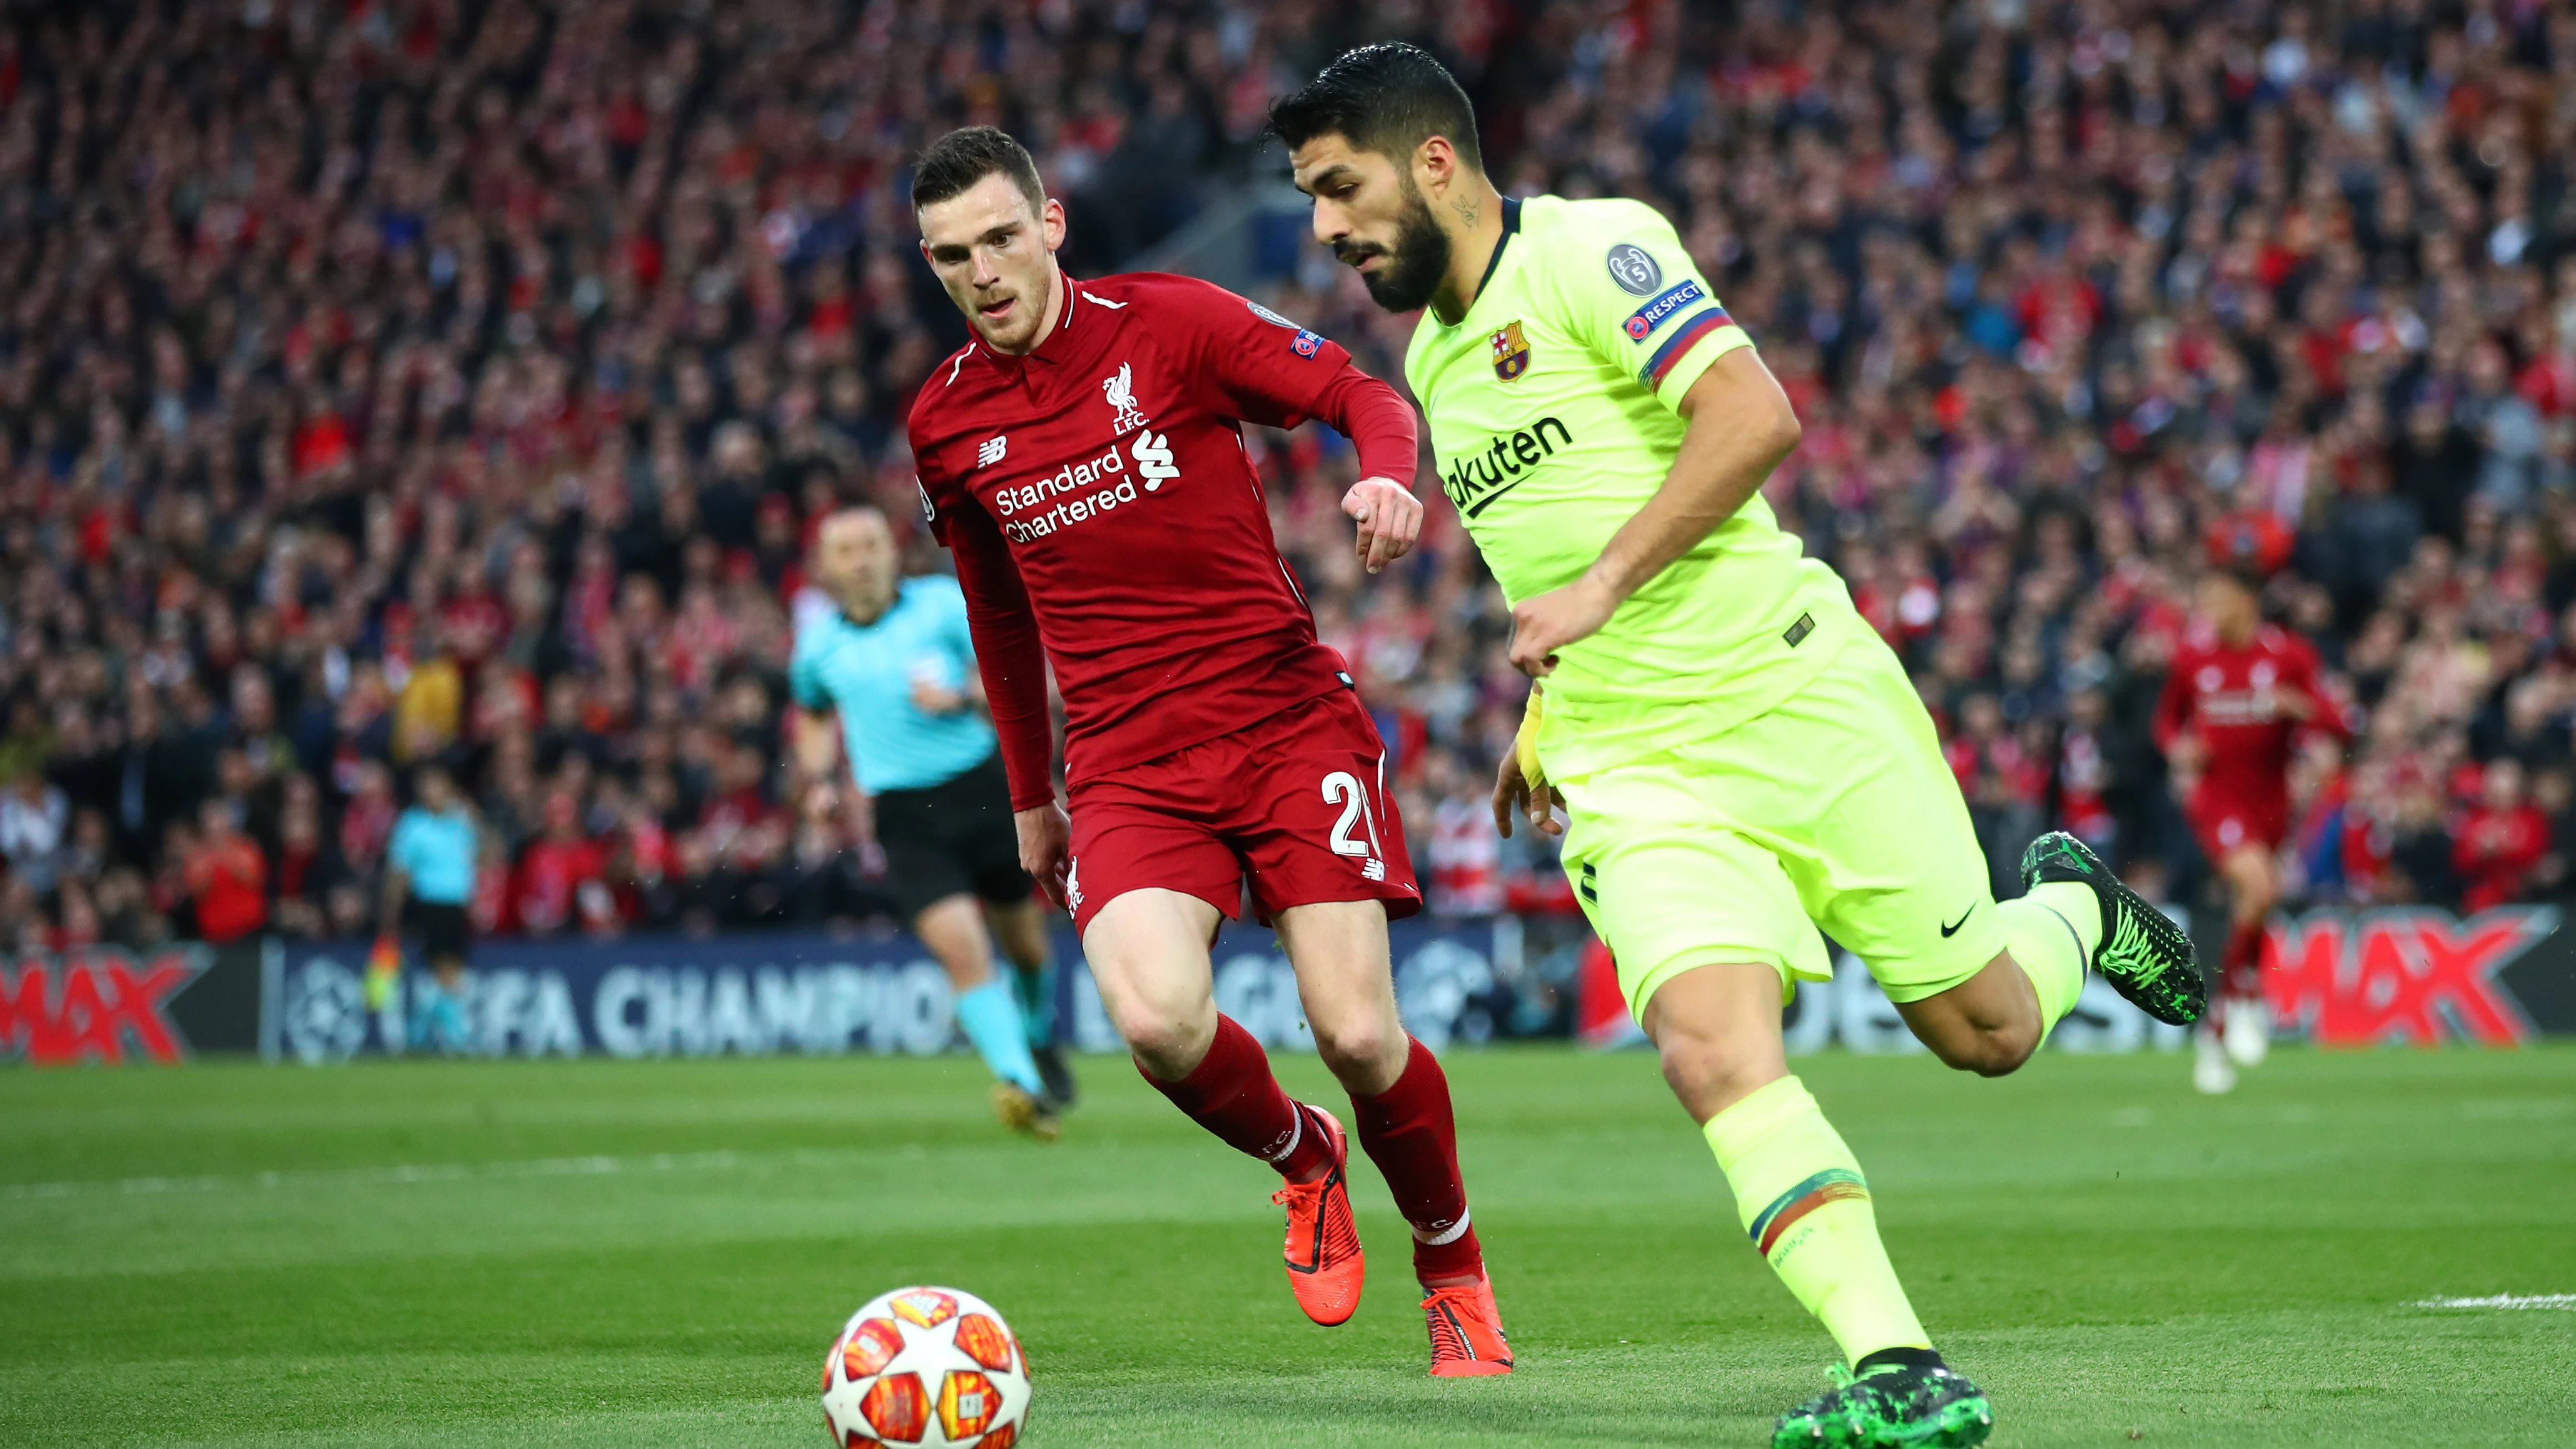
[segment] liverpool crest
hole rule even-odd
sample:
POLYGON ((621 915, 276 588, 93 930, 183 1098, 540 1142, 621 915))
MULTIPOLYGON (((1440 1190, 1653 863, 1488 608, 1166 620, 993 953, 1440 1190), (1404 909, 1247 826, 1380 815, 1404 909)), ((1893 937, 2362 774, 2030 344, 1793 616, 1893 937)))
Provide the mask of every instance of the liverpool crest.
POLYGON ((1531 350, 1525 338, 1521 321, 1514 320, 1491 334, 1492 362, 1497 378, 1504 381, 1515 380, 1527 370, 1531 350))
POLYGON ((1132 364, 1123 362, 1118 371, 1101 382, 1105 402, 1114 409, 1113 434, 1122 436, 1129 431, 1144 426, 1148 420, 1135 400, 1132 364))

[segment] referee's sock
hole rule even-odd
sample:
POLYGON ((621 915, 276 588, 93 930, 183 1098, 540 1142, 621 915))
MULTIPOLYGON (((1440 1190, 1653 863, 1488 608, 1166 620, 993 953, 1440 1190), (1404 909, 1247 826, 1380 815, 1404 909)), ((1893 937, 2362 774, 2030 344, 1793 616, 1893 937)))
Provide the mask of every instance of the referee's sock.
POLYGON ((1050 958, 1035 965, 1014 964, 1013 977, 1020 1009, 1023 1015, 1027 1040, 1032 1047, 1041 1049, 1055 1044, 1056 1022, 1054 1005, 1057 973, 1054 961, 1050 958))
POLYGON ((1043 1084, 1032 1054, 1019 1004, 1010 986, 998 974, 980 986, 957 996, 955 1012, 969 1039, 996 1078, 1013 1083, 1034 1095, 1043 1094, 1043 1084))

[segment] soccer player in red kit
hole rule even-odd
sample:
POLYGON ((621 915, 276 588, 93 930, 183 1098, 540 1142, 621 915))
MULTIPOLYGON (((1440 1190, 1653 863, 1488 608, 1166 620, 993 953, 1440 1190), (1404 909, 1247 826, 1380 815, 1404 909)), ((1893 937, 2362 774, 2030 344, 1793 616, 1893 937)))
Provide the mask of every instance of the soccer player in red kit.
POLYGON ((2222 1093, 2234 1086, 2236 1066, 2260 1063, 2271 1029, 2262 989, 2261 958, 2268 915, 2281 894, 2277 853, 2291 825, 2288 778, 2295 736, 2304 728, 2346 734, 2340 711, 2320 692, 2318 659, 2303 638, 2261 620, 2258 565, 2229 555, 2200 584, 2198 617, 2171 661, 2157 709, 2154 737, 2181 775, 2192 780, 2184 811, 2196 837, 2229 890, 2229 931, 2219 962, 2224 1009, 2211 1012, 2199 1036, 2194 1082, 2203 1092, 2222 1093))
POLYGON ((1362 1288, 1363 1260, 1344 1180, 1347 1140, 1333 1115, 1285 1095, 1256 1040, 1212 1004, 1210 945, 1246 888, 1289 957, 1320 1054, 1350 1095, 1356 1133, 1412 1227, 1436 1376, 1506 1373, 1512 1365, 1462 1187, 1447 1083, 1435 1058, 1398 1021, 1385 924, 1421 903, 1385 772, 1385 749, 1338 656, 1319 642, 1301 590, 1276 549, 1261 488, 1240 441, 1244 422, 1287 428, 1317 417, 1355 441, 1363 478, 1343 499, 1371 573, 1408 550, 1420 530, 1412 410, 1389 386, 1358 371, 1342 348, 1216 286, 1146 273, 1077 282, 1055 264, 1065 225, 1026 151, 998 129, 952 131, 919 158, 912 194, 926 258, 971 325, 973 341, 934 369, 915 400, 908 427, 931 529, 952 550, 1012 794, 1024 866, 1070 907, 1103 1001, 1147 1080, 1204 1128, 1281 1172, 1290 1282, 1302 1309, 1319 1324, 1346 1322, 1362 1288), (1066 710, 1066 813, 1054 799, 1045 668, 1052 661, 1066 710))

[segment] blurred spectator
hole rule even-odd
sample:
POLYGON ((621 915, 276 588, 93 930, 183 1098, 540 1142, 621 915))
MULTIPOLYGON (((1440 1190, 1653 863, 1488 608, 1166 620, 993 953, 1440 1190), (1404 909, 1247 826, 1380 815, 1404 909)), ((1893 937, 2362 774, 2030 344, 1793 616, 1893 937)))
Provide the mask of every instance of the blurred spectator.
MULTIPOLYGON (((2363 725, 2348 752, 2303 767, 2295 901, 2486 903, 2566 895, 2576 661, 2576 140, 2576 13, 2562 0, 2506 7, 2179 10, 2134 0, 1952 7, 1520 3, 1435 7, 1074 1, 988 11, 873 1, 347 6, 51 6, 20 16, 0 92, 0 940, 148 939, 207 912, 190 861, 259 855, 276 930, 363 932, 409 775, 435 761, 482 810, 494 924, 729 928, 877 911, 850 829, 780 808, 781 676, 810 528, 844 500, 909 512, 899 419, 961 329, 914 252, 906 158, 947 126, 990 119, 1026 138, 1073 215, 1066 262, 1080 276, 1128 264, 1234 186, 1284 169, 1256 140, 1264 104, 1350 43, 1400 34, 1442 53, 1478 100, 1488 158, 1507 192, 1634 196, 1667 211, 1802 413, 1807 439, 1765 489, 1784 523, 1840 570, 1934 707, 1988 849, 2008 866, 2030 831, 2066 823, 2179 896, 2205 875, 2145 726, 2216 522, 2259 517, 2296 542, 2268 609, 2310 639, 2363 725)), ((1364 579, 1346 553, 1348 448, 1313 428, 1249 435, 1282 551, 1381 718, 1435 894, 1454 913, 1570 905, 1547 841, 1491 841, 1484 800, 1526 687, 1500 660, 1508 613, 1443 503, 1402 566, 1364 579)), ((1410 321, 1379 315, 1347 272, 1287 224, 1258 237, 1263 300, 1397 377, 1410 321)), ((911 567, 942 560, 908 528, 911 567)))
POLYGON ((532 936, 550 935, 576 928, 598 931, 611 927, 617 919, 616 904, 604 881, 605 851, 583 833, 579 804, 570 791, 558 788, 545 799, 543 834, 523 851, 511 884, 510 917, 519 931, 532 936))
POLYGON ((224 947, 260 931, 268 921, 268 866, 259 846, 237 828, 229 802, 210 798, 199 811, 199 827, 183 849, 182 870, 195 907, 196 936, 210 944, 224 947))
POLYGON ((67 798, 61 790, 50 785, 37 773, 34 760, 11 763, 12 775, 0 779, 0 857, 5 857, 12 879, 37 896, 53 888, 58 873, 69 821, 67 798))

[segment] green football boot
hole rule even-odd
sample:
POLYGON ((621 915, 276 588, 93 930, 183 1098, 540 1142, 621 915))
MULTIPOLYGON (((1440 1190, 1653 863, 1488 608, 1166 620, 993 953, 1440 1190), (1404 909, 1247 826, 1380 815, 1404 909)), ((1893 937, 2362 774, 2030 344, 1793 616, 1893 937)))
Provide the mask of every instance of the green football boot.
POLYGON ((1993 1417, 1988 1398, 1975 1384, 1947 1367, 1887 1363, 1868 1368, 1856 1375, 1837 1364, 1828 1371, 1836 1384, 1832 1390, 1781 1415, 1775 1425, 1773 1449, 1963 1449, 1983 1443, 1993 1430, 1993 1417))
POLYGON ((2162 912, 2120 881, 2092 850, 2071 834, 2061 831, 2042 835, 2025 850, 2019 869, 2025 889, 2047 882, 2081 882, 2092 889, 2100 904, 2103 925, 2101 944, 2090 964, 2127 1000, 2162 1022, 2184 1026, 2198 1021, 2206 1010, 2206 984, 2189 935, 2162 912))

